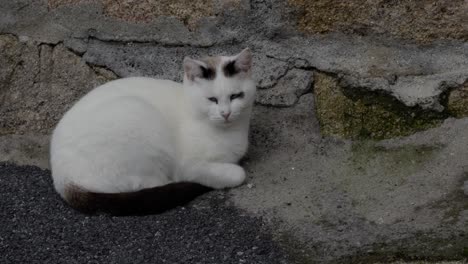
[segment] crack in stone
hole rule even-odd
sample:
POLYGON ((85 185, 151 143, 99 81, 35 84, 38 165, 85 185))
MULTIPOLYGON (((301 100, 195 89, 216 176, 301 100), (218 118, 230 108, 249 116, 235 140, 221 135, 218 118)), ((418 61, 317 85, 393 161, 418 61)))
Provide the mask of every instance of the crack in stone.
POLYGON ((82 57, 86 54, 86 52, 82 53, 78 52, 72 48, 71 48, 66 45, 63 46, 67 49, 67 50, 71 52, 80 58, 81 58, 84 63, 98 75, 105 78, 105 76, 103 76, 101 72, 98 71, 94 68, 98 67, 110 72, 111 73, 117 77, 122 77, 115 72, 106 65, 101 65, 90 62, 89 62, 82 57))
POLYGON ((299 98, 297 99, 296 99, 294 103, 290 105, 280 105, 268 103, 264 103, 256 101, 255 100, 255 105, 258 105, 271 108, 290 108, 295 106, 299 102, 299 98))
POLYGON ((208 48, 212 47, 217 43, 211 43, 208 45, 200 45, 188 43, 189 42, 183 43, 176 43, 160 41, 152 40, 143 40, 134 38, 130 38, 125 40, 119 39, 112 39, 103 37, 91 36, 87 36, 89 37, 81 38, 75 38, 78 39, 88 42, 94 40, 100 41, 105 43, 114 44, 124 45, 133 44, 152 44, 156 46, 171 48, 176 47, 183 47, 204 48, 208 48))
POLYGON ((284 72, 285 73, 283 73, 279 75, 275 78, 273 83, 269 85, 260 87, 257 88, 260 90, 265 90, 274 88, 278 83, 278 81, 282 79, 283 77, 287 75, 290 70, 288 67, 284 72))

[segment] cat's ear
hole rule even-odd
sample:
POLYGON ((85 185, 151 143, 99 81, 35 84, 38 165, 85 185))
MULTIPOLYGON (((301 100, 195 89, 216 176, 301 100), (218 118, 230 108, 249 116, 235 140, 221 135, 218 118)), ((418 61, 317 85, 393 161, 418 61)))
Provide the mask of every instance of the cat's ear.
POLYGON ((238 54, 234 56, 234 59, 227 63, 226 64, 223 68, 224 74, 228 77, 232 76, 240 72, 244 72, 246 73, 250 72, 250 70, 252 66, 252 56, 250 48, 246 48, 243 50, 238 54))
POLYGON ((209 80, 214 78, 215 72, 215 71, 206 64, 204 62, 186 57, 185 56, 183 63, 184 72, 186 76, 189 80, 194 81, 196 77, 197 78, 207 79, 209 80))
POLYGON ((236 60, 236 67, 241 71, 246 72, 250 71, 252 64, 252 54, 250 49, 248 48, 246 48, 240 52, 236 57, 235 62, 236 60))

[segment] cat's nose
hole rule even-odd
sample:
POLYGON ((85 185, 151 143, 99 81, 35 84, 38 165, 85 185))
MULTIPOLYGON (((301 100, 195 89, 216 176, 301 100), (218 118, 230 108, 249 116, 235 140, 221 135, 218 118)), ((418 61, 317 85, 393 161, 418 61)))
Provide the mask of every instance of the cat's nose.
POLYGON ((222 113, 222 115, 226 121, 227 121, 231 113, 232 112, 225 112, 227 113, 222 113))

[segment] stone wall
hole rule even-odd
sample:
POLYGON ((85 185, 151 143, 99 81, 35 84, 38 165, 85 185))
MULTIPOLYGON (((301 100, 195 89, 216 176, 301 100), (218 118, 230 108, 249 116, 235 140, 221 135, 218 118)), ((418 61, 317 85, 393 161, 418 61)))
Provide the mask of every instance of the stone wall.
POLYGON ((62 45, 37 44, 27 41, 22 41, 11 35, 1 35, 0 42, 2 68, 0 72, 0 95, 1 101, 0 110, 2 114, 0 118, 0 135, 32 133, 49 134, 64 112, 78 99, 93 88, 116 77, 113 73, 102 68, 87 65, 81 58, 62 45))
POLYGON ((200 56, 218 53, 234 53, 246 46, 254 48, 259 93, 258 104, 280 107, 292 107, 303 94, 314 92, 317 102, 316 106, 323 134, 347 138, 387 138, 406 135, 435 126, 449 116, 463 117, 467 113, 460 109, 467 105, 463 87, 468 75, 468 54, 462 41, 466 39, 466 1, 425 1, 421 2, 369 1, 233 1, 104 1, 84 0, 80 1, 52 0, 45 3, 37 2, 30 4, 13 1, 5 5, 5 15, 1 22, 3 35, 1 44, 6 52, 1 56, 6 65, 1 72, 4 82, 1 94, 6 103, 2 105, 2 120, 0 135, 33 132, 48 133, 68 105, 97 84, 116 77, 143 75, 180 80, 180 64, 184 55, 200 56), (334 89, 321 77, 333 78, 334 89), (43 103, 48 98, 56 98, 55 102, 43 103), (314 85, 312 74, 319 76, 314 85), (301 38, 301 32, 306 32, 309 36, 301 38), (375 98, 362 101, 363 97, 375 98), (45 84, 52 89, 45 90, 45 84))

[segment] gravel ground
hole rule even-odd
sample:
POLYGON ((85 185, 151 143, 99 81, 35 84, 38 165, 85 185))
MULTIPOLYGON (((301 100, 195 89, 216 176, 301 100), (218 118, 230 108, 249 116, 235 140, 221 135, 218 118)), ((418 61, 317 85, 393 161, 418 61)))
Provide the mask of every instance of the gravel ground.
POLYGON ((174 209, 163 214, 140 217, 112 217, 104 215, 89 216, 83 215, 67 207, 53 190, 49 171, 30 166, 17 166, 0 162, 0 264, 13 263, 270 263, 288 263, 287 256, 272 239, 267 228, 260 219, 249 216, 227 203, 225 192, 213 192, 203 196, 187 206, 174 209))

